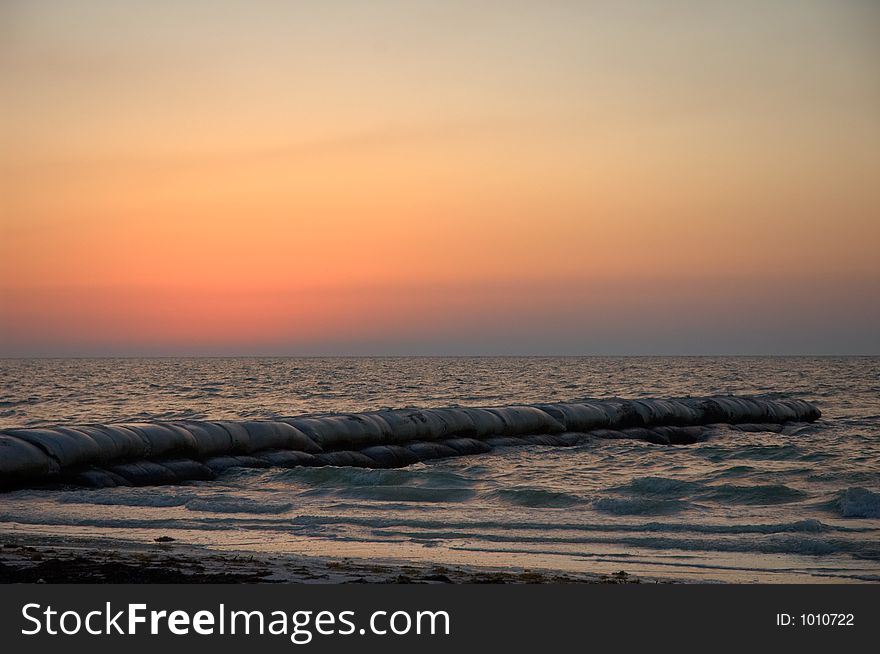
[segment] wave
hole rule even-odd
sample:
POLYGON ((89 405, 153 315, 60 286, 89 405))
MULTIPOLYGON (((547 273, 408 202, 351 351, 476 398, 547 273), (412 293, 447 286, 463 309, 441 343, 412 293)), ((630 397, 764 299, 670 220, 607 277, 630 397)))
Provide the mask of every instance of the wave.
POLYGON ((192 499, 184 504, 189 511, 220 513, 272 514, 281 514, 289 512, 294 505, 288 502, 276 502, 229 496, 213 496, 209 498, 192 499))
POLYGON ((724 484, 707 490, 701 497, 718 502, 748 505, 771 505, 791 503, 799 501, 807 497, 807 493, 798 489, 792 488, 782 484, 756 485, 742 485, 724 484))
POLYGON ((781 484, 747 485, 725 484, 715 485, 703 482, 650 476, 635 479, 627 484, 607 489, 614 493, 637 496, 638 500, 605 501, 599 506, 600 510, 624 514, 631 506, 637 515, 643 505, 649 512, 653 506, 661 512, 665 510, 672 511, 674 507, 685 508, 684 504, 669 503, 673 500, 687 500, 711 501, 715 503, 766 506, 796 502, 806 498, 808 494, 804 491, 781 484))
POLYGON ((871 541, 804 534, 792 535, 785 534, 743 539, 692 537, 673 537, 649 535, 578 536, 534 535, 448 531, 444 532, 421 532, 390 529, 383 532, 383 536, 419 540, 463 540, 471 542, 509 543, 547 545, 616 545, 639 549, 649 549, 666 551, 675 550, 687 552, 690 557, 696 552, 709 551, 739 553, 788 554, 812 556, 826 556, 838 554, 848 554, 856 558, 868 560, 880 560, 880 546, 871 541))
POLYGON ((800 446, 793 444, 783 445, 751 445, 739 446, 734 449, 723 447, 706 447, 699 453, 703 457, 714 462, 719 462, 731 460, 778 461, 792 461, 817 462, 833 458, 834 454, 818 451, 806 451, 800 446))
POLYGON ((280 471, 276 474, 265 476, 265 482, 281 482, 285 484, 296 484, 308 487, 343 488, 362 486, 372 487, 383 486, 402 486, 406 485, 437 486, 460 488, 468 488, 474 485, 474 481, 463 475, 454 472, 423 468, 391 469, 371 469, 326 466, 322 467, 303 467, 280 471))
POLYGON ((383 502, 432 503, 455 503, 468 501, 476 496, 476 491, 469 489, 441 487, 417 486, 357 486, 348 488, 315 489, 302 493, 304 497, 325 496, 383 502))
POLYGON ((712 474, 711 477, 716 478, 743 477, 751 475, 756 471, 756 467, 745 465, 739 465, 737 466, 732 466, 719 471, 712 474))
POLYGON ((193 493, 182 493, 164 494, 153 492, 144 492, 140 489, 126 489, 128 493, 101 494, 101 489, 86 493, 78 492, 60 493, 56 499, 63 504, 136 507, 141 508, 159 508, 184 507, 191 511, 221 513, 273 514, 286 513, 294 507, 291 502, 275 502, 262 499, 258 500, 227 495, 212 495, 208 497, 200 497, 193 493))
POLYGON ((703 489, 704 485, 700 483, 661 477, 648 476, 636 479, 624 485, 615 487, 609 490, 617 492, 632 493, 642 495, 677 498, 690 494, 703 489))
POLYGON ((140 507, 155 508, 164 508, 182 506, 196 497, 194 494, 177 492, 168 494, 158 493, 151 489, 147 490, 133 488, 124 493, 116 492, 112 494, 105 494, 100 488, 85 493, 78 491, 58 493, 54 499, 63 504, 140 507))
POLYGON ((485 538, 494 530, 518 541, 590 542, 607 534, 611 535, 609 542, 652 534, 671 534, 680 538, 708 536, 733 537, 744 535, 774 536, 801 535, 839 539, 843 536, 864 534, 876 545, 874 534, 880 530, 876 527, 856 527, 827 524, 814 519, 785 523, 710 524, 687 522, 645 522, 633 523, 606 521, 598 522, 563 522, 496 520, 463 520, 431 519, 415 517, 336 514, 298 514, 281 518, 275 515, 231 516, 229 512, 220 512, 214 517, 203 510, 198 517, 129 517, 122 514, 112 516, 96 513, 35 514, 27 509, 16 510, 10 507, 0 513, 0 522, 34 525, 73 526, 88 526, 102 528, 136 529, 145 528, 221 531, 249 529, 277 532, 325 532, 324 527, 364 527, 376 534, 405 534, 416 532, 426 538, 485 538), (598 536, 578 536, 573 534, 594 534, 598 536), (563 536, 550 536, 557 532, 564 532, 563 536))
POLYGON ((815 519, 807 519, 794 522, 779 523, 709 524, 702 523, 674 522, 620 523, 604 521, 600 523, 496 520, 470 520, 466 521, 434 520, 424 518, 390 517, 347 515, 313 515, 301 514, 292 519, 292 524, 305 525, 346 525, 367 527, 377 529, 392 527, 411 527, 421 529, 488 530, 552 532, 556 531, 579 532, 615 532, 690 533, 736 535, 740 534, 821 533, 860 533, 875 532, 879 529, 867 527, 849 527, 827 524, 815 519))
POLYGON ((773 425, 817 420, 821 414, 815 406, 801 399, 721 396, 702 398, 622 400, 618 399, 482 408, 399 409, 360 413, 292 417, 273 420, 219 421, 183 420, 104 425, 89 425, 10 429, 0 432, 0 488, 56 483, 101 487, 162 484, 194 479, 208 480, 233 467, 339 466, 369 468, 399 468, 430 459, 486 453, 497 447, 530 445, 575 446, 595 438, 639 440, 662 445, 691 444, 708 438, 711 424, 773 425))
POLYGON ((528 487, 517 487, 508 489, 502 489, 494 491, 489 494, 491 498, 496 499, 506 504, 531 508, 568 508, 586 502, 583 498, 572 494, 528 487))
POLYGON ((842 517, 847 518, 880 518, 880 493, 874 492, 862 487, 852 487, 844 490, 839 494, 836 503, 842 517))
POLYGON ((693 507, 690 503, 681 500, 673 499, 639 498, 620 498, 604 497, 593 500, 593 508, 598 511, 609 514, 627 516, 634 515, 638 516, 645 515, 665 515, 678 513, 693 507))

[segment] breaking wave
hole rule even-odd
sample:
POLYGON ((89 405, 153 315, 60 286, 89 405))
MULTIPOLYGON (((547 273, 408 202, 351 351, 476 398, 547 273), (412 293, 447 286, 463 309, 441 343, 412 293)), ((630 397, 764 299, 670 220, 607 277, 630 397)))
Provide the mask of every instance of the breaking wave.
POLYGON ((840 493, 836 503, 843 518, 880 518, 880 493, 874 492, 862 487, 854 487, 846 489, 840 493))

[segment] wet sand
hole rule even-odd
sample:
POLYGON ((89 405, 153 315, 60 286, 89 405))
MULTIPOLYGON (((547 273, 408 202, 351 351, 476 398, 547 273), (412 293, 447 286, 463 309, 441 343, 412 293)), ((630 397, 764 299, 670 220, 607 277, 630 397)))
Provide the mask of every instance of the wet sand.
POLYGON ((323 558, 290 554, 217 551, 176 541, 168 537, 159 537, 152 543, 105 541, 99 538, 78 538, 9 534, 0 536, 0 583, 503 583, 605 583, 609 584, 668 582, 672 580, 642 579, 619 570, 601 574, 566 573, 549 570, 510 568, 506 569, 437 565, 419 565, 408 562, 346 558, 323 558))

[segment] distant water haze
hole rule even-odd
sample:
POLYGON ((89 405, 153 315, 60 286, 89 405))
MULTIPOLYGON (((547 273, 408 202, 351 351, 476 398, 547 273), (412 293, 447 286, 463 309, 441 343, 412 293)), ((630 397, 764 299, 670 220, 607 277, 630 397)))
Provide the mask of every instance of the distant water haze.
POLYGON ((0 136, 0 355, 375 354, 879 353, 880 349, 880 69, 880 4, 853 0, 757 2, 370 2, 185 1, 158 5, 94 0, 72 3, 15 0, 0 4, 0 88, 4 97, 0 136))

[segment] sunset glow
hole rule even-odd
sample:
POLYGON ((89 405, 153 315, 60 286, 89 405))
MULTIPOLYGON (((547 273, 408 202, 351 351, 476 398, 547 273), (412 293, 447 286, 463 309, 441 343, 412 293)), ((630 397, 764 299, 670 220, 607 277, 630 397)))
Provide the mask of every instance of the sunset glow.
POLYGON ((658 3, 654 10, 613 2, 456 3, 342 2, 12 2, 0 4, 0 137, 0 354, 649 353, 877 353, 880 346, 880 6, 865 2, 687 3, 658 3))

